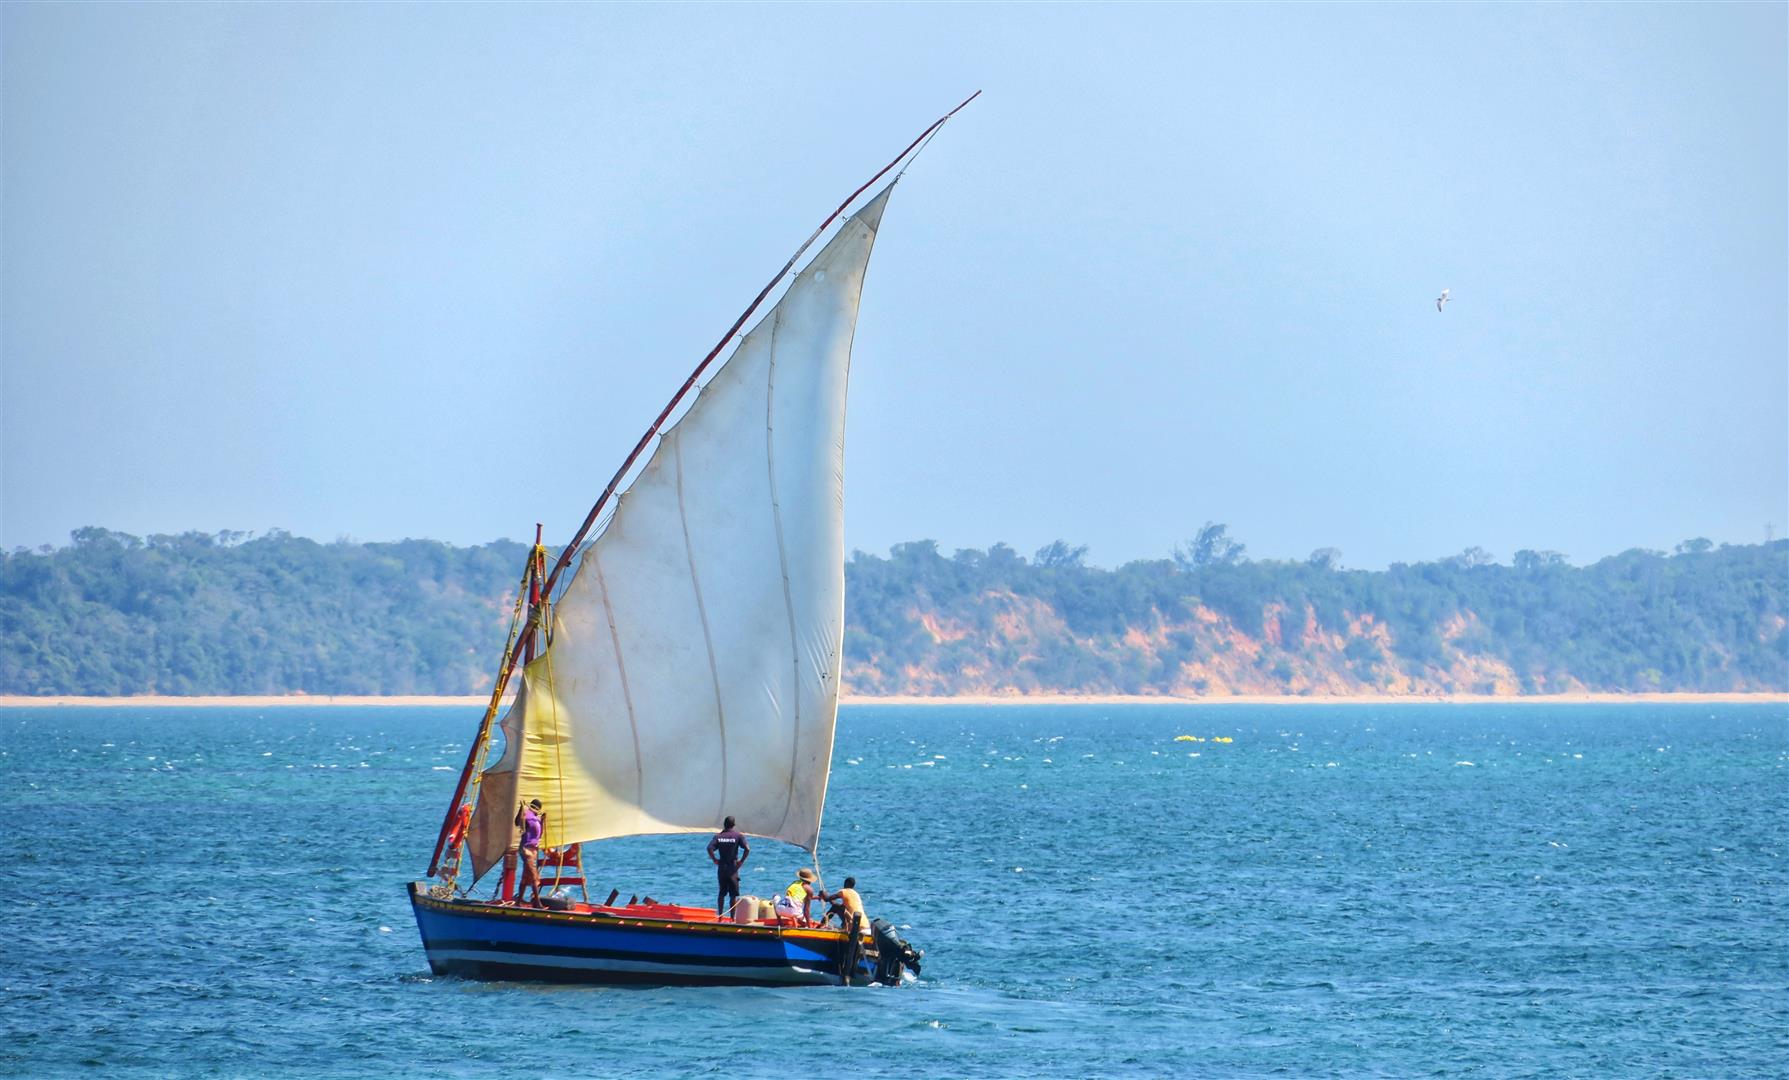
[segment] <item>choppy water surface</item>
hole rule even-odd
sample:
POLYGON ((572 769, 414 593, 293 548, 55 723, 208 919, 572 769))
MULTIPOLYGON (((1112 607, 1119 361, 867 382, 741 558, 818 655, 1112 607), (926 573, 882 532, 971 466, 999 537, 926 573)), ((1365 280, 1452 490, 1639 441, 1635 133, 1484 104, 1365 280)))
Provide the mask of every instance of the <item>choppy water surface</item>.
MULTIPOLYGON (((858 1075, 1782 1075, 1789 1067, 1789 725, 1782 706, 1509 706, 849 708, 842 714, 821 854, 829 881, 856 874, 872 913, 892 916, 927 953, 926 979, 902 989, 621 989, 476 983, 429 976, 402 888, 424 865, 476 715, 459 709, 0 709, 0 858, 7 869, 0 1072, 48 1076, 105 1069, 147 1075, 788 1075, 791 1069, 858 1075)), ((590 868, 599 885, 701 903, 713 883, 700 838, 598 844, 590 868)), ((761 841, 745 877, 747 890, 770 895, 799 864, 793 851, 761 841)))

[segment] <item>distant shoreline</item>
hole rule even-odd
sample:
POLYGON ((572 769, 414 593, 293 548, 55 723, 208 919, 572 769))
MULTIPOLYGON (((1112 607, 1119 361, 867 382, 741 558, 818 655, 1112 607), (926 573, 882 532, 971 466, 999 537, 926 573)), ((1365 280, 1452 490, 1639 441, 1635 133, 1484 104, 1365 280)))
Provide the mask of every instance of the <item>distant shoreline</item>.
MULTIPOLYGON (((937 697, 905 695, 843 697, 843 705, 951 706, 1030 705, 1243 705, 1574 704, 1665 703, 1687 704, 1766 703, 1789 704, 1789 692, 1667 693, 1577 693, 1550 695, 1508 696, 1469 694, 1413 696, 1409 695, 1244 695, 1197 698, 1136 695, 972 695, 937 697)), ((425 706, 484 707, 489 696, 408 695, 375 696, 285 695, 125 696, 121 697, 0 695, 0 707, 230 707, 353 706, 358 707, 425 706)))

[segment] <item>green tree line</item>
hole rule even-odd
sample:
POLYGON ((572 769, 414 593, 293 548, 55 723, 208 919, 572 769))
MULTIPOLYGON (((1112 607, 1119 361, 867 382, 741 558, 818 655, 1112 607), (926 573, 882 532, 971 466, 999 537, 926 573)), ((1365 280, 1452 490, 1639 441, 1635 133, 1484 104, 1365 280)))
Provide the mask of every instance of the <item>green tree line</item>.
POLYGON ((465 549, 430 541, 322 544, 277 530, 253 539, 239 533, 133 536, 94 527, 76 530, 68 547, 0 555, 0 692, 16 694, 349 694, 468 693, 488 685, 528 547, 508 540, 465 549))
MULTIPOLYGON (((1333 548, 1301 560, 1253 560, 1222 525, 1210 524, 1169 557, 1107 569, 1085 565, 1086 549, 1058 540, 1026 558, 1005 544, 944 554, 931 540, 897 545, 885 556, 856 552, 847 565, 845 683, 861 693, 1015 692, 1170 693, 1395 689, 1516 692, 1789 689, 1789 541, 1735 546, 1688 540, 1673 553, 1633 550, 1578 568, 1553 552, 1521 551, 1504 565, 1476 547, 1449 558, 1373 571, 1343 569, 1333 548)), ((464 694, 488 688, 527 548, 510 540, 465 548, 429 541, 322 544, 280 532, 132 536, 88 527, 64 547, 0 553, 0 694, 464 694)))

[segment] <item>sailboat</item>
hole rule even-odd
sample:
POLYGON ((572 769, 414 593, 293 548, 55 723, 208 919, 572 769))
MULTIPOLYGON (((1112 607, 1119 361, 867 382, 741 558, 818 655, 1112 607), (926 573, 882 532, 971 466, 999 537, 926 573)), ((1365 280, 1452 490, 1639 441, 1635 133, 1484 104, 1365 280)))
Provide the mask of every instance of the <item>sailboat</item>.
POLYGON ((885 922, 844 914, 839 927, 817 924, 746 897, 725 912, 612 891, 597 903, 588 894, 586 847, 599 840, 649 834, 713 833, 731 816, 745 834, 800 847, 815 861, 829 776, 843 655, 843 446, 847 375, 862 285, 886 204, 905 167, 973 95, 927 129, 833 211, 754 299, 658 414, 555 560, 537 535, 518 586, 497 677, 437 838, 426 877, 407 888, 431 971, 473 978, 664 984, 843 985, 898 982, 922 957, 885 922), (537 799, 545 811, 538 861, 545 906, 522 904, 516 880, 519 808, 537 799), (715 361, 785 278, 788 287, 717 367, 715 361), (790 279, 795 264, 836 223, 823 249, 790 279), (863 196, 899 166, 885 187, 863 196))

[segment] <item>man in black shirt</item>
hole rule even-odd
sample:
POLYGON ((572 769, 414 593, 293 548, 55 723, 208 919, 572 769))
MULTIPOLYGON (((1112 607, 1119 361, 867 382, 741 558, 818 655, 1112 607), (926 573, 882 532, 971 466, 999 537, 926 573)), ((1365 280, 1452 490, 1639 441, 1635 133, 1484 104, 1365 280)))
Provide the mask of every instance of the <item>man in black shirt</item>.
POLYGON ((726 816, 723 830, 712 838, 707 847, 707 854, 717 867, 719 892, 717 900, 717 914, 724 916, 728 913, 730 901, 737 900, 739 893, 739 870, 745 860, 749 857, 750 849, 745 836, 735 828, 735 819, 731 816, 726 816))

